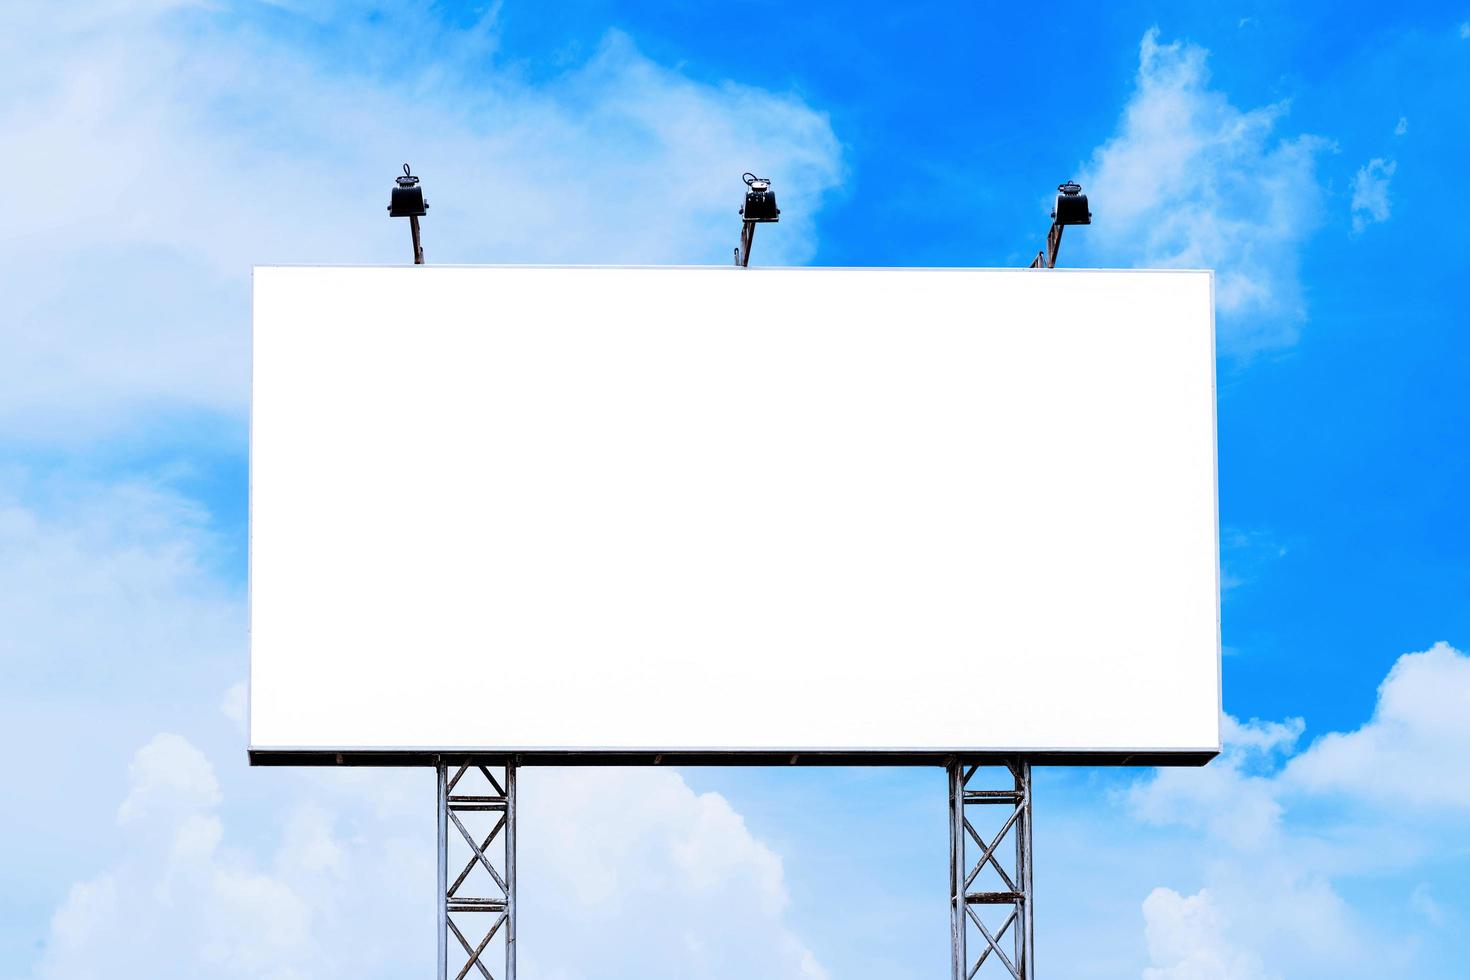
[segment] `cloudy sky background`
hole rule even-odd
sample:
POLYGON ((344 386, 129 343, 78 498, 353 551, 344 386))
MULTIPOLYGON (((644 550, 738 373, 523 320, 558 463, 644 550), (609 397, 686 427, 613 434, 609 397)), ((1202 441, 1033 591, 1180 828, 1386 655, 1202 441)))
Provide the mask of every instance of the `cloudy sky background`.
MULTIPOLYGON (((1040 772, 1036 831, 1039 959, 1044 976, 1190 978, 1463 976, 1470 928, 1470 530, 1465 519, 1469 417, 1461 175, 1470 149, 1470 14, 1437 4, 1238 6, 1188 14, 1136 3, 985 10, 935 4, 669 5, 658 10, 597 0, 472 7, 102 0, 62 5, 19 1, 0 36, 0 121, 9 188, 0 239, 0 742, 8 784, 0 799, 0 958, 17 977, 395 977, 429 973, 433 952, 433 785, 429 772, 249 770, 242 744, 249 270, 254 263, 404 261, 407 232, 382 212, 393 173, 408 159, 429 188, 425 240, 430 262, 727 262, 744 169, 775 179, 784 218, 756 247, 764 265, 1024 265, 1040 244, 1053 184, 1074 175, 1088 187, 1098 224, 1067 234, 1062 264, 1217 268, 1227 753, 1203 771, 1040 772)), ((922 978, 947 972, 945 799, 937 770, 530 770, 523 776, 521 966, 527 978, 922 978)))

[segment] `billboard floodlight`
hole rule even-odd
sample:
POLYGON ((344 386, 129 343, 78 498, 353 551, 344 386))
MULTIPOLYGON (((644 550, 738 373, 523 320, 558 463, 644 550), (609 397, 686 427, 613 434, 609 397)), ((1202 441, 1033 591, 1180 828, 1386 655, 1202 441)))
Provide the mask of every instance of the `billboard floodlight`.
POLYGON ((429 205, 426 200, 418 177, 411 174, 410 166, 406 162, 403 166, 403 175, 396 178, 395 185, 392 189, 388 211, 390 217, 408 217, 410 222, 415 264, 420 265, 424 264, 418 219, 426 214, 429 205))
POLYGON ((748 188, 745 199, 745 203, 740 212, 745 221, 766 223, 779 221, 779 210, 774 193, 770 188, 771 181, 767 178, 760 178, 748 172, 742 176, 748 188))
POLYGON ((735 251, 735 265, 747 268, 753 241, 756 223, 778 223, 780 211, 769 179, 759 177, 747 171, 742 178, 747 187, 745 202, 740 211, 743 220, 740 246, 735 251))
POLYGON ((1080 184, 1070 180, 1059 185, 1054 208, 1051 214, 1053 220, 1047 236, 1046 248, 1039 252, 1031 264, 1031 268, 1054 268, 1058 254, 1063 228, 1070 225, 1086 225, 1091 223, 1091 215, 1087 196, 1083 194, 1080 184))
POLYGON ((1058 186, 1059 193, 1051 216, 1058 225, 1085 225, 1091 223, 1091 214, 1088 208, 1088 197, 1081 193, 1081 186, 1072 180, 1058 186))

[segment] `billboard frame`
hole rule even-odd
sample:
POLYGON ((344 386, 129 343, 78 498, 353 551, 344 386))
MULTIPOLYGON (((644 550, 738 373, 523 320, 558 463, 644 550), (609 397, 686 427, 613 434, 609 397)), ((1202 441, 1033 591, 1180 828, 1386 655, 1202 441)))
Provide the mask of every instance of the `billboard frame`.
MULTIPOLYGON (((623 748, 605 749, 519 748, 488 746, 357 747, 339 750, 316 747, 246 747, 250 766, 306 766, 432 767, 493 760, 508 766, 921 766, 952 767, 958 759, 977 766, 1006 766, 1019 759, 1038 766, 1165 766, 1198 767, 1218 756, 1223 745, 1217 719, 1215 746, 1174 749, 1072 749, 1011 747, 920 749, 820 749, 623 748)), ((444 264, 433 269, 475 269, 717 271, 729 274, 787 272, 818 274, 830 272, 1030 272, 1007 267, 764 267, 737 271, 724 266, 508 264, 502 265, 444 264)), ((1223 679, 1218 598, 1220 590, 1219 547, 1218 435, 1213 442, 1216 618, 1215 690, 1223 711, 1223 679)), ((1209 343, 1213 354, 1216 342, 1214 270, 1186 269, 1067 269, 1064 274, 1206 274, 1209 282, 1209 343)), ((256 268, 321 269, 404 269, 392 264, 307 264, 256 268)), ((1212 431, 1218 433, 1218 385, 1211 359, 1212 431)), ((254 425, 251 421, 251 510, 254 498, 254 425)), ((252 400, 254 391, 254 365, 252 357, 252 400)))

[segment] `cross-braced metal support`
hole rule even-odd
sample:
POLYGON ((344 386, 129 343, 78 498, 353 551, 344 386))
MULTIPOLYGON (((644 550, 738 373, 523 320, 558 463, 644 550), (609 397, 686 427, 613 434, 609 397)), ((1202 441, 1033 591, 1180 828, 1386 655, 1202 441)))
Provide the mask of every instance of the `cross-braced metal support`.
POLYGON ((990 976, 1034 980, 1031 794, 1031 765, 1023 759, 1013 759, 1001 765, 981 765, 953 759, 948 765, 951 857, 951 908, 952 980, 990 976), (970 959, 971 939, 979 955, 970 959), (1004 846, 1010 837, 1011 855, 1004 846))
POLYGON ((438 980, 463 980, 473 969, 485 980, 497 980, 487 964, 487 950, 493 945, 504 945, 504 980, 516 980, 516 768, 514 760, 468 760, 451 766, 440 760, 437 765, 438 809, 438 980))

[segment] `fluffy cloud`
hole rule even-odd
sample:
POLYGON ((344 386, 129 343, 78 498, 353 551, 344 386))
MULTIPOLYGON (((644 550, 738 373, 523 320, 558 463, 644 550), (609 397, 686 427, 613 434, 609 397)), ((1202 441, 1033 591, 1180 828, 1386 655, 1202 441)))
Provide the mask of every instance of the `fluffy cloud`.
MULTIPOLYGON (((251 781, 290 788, 295 797, 274 801, 282 816, 278 832, 264 840, 235 833, 213 764, 181 736, 160 733, 135 754, 107 865, 75 886, 54 914, 38 978, 237 976, 270 978, 389 977, 422 972, 434 955, 433 874, 432 782, 427 773, 323 770, 302 774, 255 770, 251 781)), ((781 859, 748 831, 740 815, 718 794, 695 794, 673 770, 524 770, 521 799, 519 944, 526 973, 563 980, 587 977, 760 977, 821 980, 826 973, 783 919, 787 900, 781 859)))
POLYGON ((212 766, 201 752, 180 735, 164 733, 158 735, 137 752, 129 768, 130 791, 118 810, 118 821, 124 825, 161 819, 164 813, 177 806, 188 812, 210 809, 220 803, 220 790, 212 766))
POLYGON ((202 506, 173 489, 167 479, 141 476, 113 483, 12 471, 0 478, 0 620, 0 658, 9 679, 0 697, 41 698, 63 688, 74 701, 116 700, 139 674, 152 675, 157 690, 243 652, 244 606, 239 592, 222 581, 222 565, 229 557, 202 506))
MULTIPOLYGON (((163 864, 190 864, 193 855, 213 847, 219 828, 206 813, 220 790, 197 755, 175 736, 157 738, 128 765, 131 751, 161 729, 194 732, 200 717, 218 718, 198 692, 219 689, 239 673, 245 650, 245 601, 234 567, 236 554, 222 541, 205 508, 176 489, 177 475, 164 472, 108 481, 64 471, 44 475, 12 468, 0 472, 0 740, 11 749, 5 764, 14 790, 0 795, 0 833, 26 844, 7 851, 0 895, 9 909, 0 937, 28 954, 10 972, 22 975, 61 885, 90 872, 94 854, 123 852, 116 838, 144 841, 163 864), (111 835, 105 829, 114 809, 123 823, 111 835)), ((114 899, 125 907, 136 898, 115 875, 95 879, 74 902, 74 923, 100 916, 114 899)))
POLYGON ((826 976, 813 955, 783 921, 787 898, 781 859, 748 831, 741 816, 717 793, 694 794, 676 772, 664 769, 618 769, 526 769, 522 782, 524 855, 520 862, 523 901, 518 942, 528 975, 573 979, 615 976, 656 978, 707 977, 779 977, 818 980, 826 976))
POLYGON ((1303 730, 1302 719, 1293 719, 1285 723, 1253 722, 1244 725, 1228 715, 1222 718, 1222 736, 1227 750, 1205 769, 1162 769, 1149 781, 1133 787, 1129 796, 1133 811, 1144 821, 1158 825, 1179 824, 1203 830, 1244 852, 1272 845, 1278 837, 1282 809, 1273 783, 1266 773, 1275 754, 1290 749, 1303 730))
POLYGON ((779 181, 784 220, 759 244, 763 263, 803 262, 815 249, 814 215, 841 175, 841 150, 826 117, 797 97, 730 82, 697 82, 644 56, 629 38, 613 31, 593 54, 532 85, 522 67, 497 60, 493 17, 470 31, 447 28, 439 11, 405 3, 379 12, 375 22, 333 9, 274 10, 269 32, 251 20, 262 8, 204 5, 21 4, 8 12, 0 53, 8 83, 0 97, 0 123, 11 136, 8 166, 25 176, 25 192, 11 195, 7 224, 28 234, 0 238, 0 259, 9 271, 10 355, 0 363, 0 437, 80 442, 179 409, 241 417, 248 389, 249 268, 256 263, 405 261, 407 227, 385 217, 386 192, 402 160, 423 175, 431 207, 424 234, 429 262, 724 263, 738 236, 739 173, 752 168, 779 181), (301 36, 334 42, 304 47, 301 36))
POLYGON ((1322 198, 1315 167, 1328 142, 1314 135, 1280 136, 1277 131, 1289 108, 1285 102, 1247 110, 1238 109, 1223 93, 1210 87, 1204 49, 1183 42, 1161 43, 1156 29, 1142 38, 1135 90, 1113 136, 1095 150, 1080 179, 1094 200, 1098 219, 1079 246, 1097 262, 1153 267, 1215 268, 1216 296, 1223 347, 1240 353, 1292 343, 1305 314, 1299 272, 1299 249, 1319 221, 1322 198))
POLYGON ((77 979, 123 976, 250 976, 284 980, 316 974, 309 956, 313 946, 314 911, 289 878, 266 872, 224 846, 219 814, 220 794, 214 769, 198 749, 178 735, 160 734, 139 750, 130 769, 130 788, 117 816, 122 838, 105 870, 75 886, 55 915, 37 976, 77 979))
POLYGON ((1258 957, 1235 946, 1227 936, 1229 929, 1227 918, 1207 888, 1187 898, 1166 887, 1154 890, 1143 903, 1147 944, 1151 962, 1168 965, 1145 968, 1143 980, 1257 980, 1265 977, 1258 957))
POLYGON ((1303 721, 1242 723, 1227 716, 1223 719, 1224 753, 1203 770, 1166 769, 1132 788, 1128 798, 1135 816, 1156 827, 1183 826, 1202 835, 1195 853, 1205 855, 1204 887, 1190 896, 1168 888, 1155 889, 1143 906, 1152 967, 1144 975, 1149 980, 1253 980, 1278 975, 1263 970, 1261 963, 1295 963, 1304 976, 1356 974, 1330 972, 1349 970, 1361 952, 1354 917, 1327 878, 1310 861, 1302 862, 1302 843, 1285 819, 1287 811, 1276 776, 1279 757, 1290 752, 1303 731, 1303 721))
POLYGON ((1379 899, 1386 899, 1420 931, 1445 917, 1418 876, 1429 857, 1452 881, 1456 873, 1458 825, 1470 803, 1470 715, 1470 659, 1442 642, 1426 651, 1402 656, 1382 684, 1373 719, 1356 731, 1325 734, 1299 752, 1296 747, 1305 727, 1300 718, 1280 723, 1224 719, 1225 752, 1203 770, 1162 770, 1131 788, 1127 798, 1134 816, 1157 828, 1180 827, 1200 836, 1190 849, 1202 859, 1198 891, 1156 888, 1143 907, 1152 967, 1144 974, 1147 979, 1383 976, 1411 972, 1416 943, 1386 948, 1362 941, 1371 930, 1367 912, 1344 897, 1363 876, 1374 876, 1379 899), (1402 884, 1397 897, 1384 891, 1385 874, 1402 884))
POLYGON ((1351 212, 1354 232, 1360 233, 1371 224, 1387 221, 1391 215, 1391 204, 1389 196, 1390 181, 1396 170, 1396 161, 1374 158, 1357 171, 1352 184, 1351 212))
POLYGON ((1354 732, 1326 734, 1290 762, 1283 775, 1284 783, 1295 791, 1339 795, 1384 804, 1466 812, 1470 807, 1470 658, 1441 641, 1426 651, 1407 654, 1398 659, 1379 689, 1376 708, 1372 720, 1354 732))

